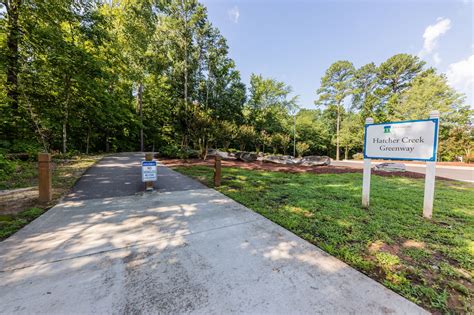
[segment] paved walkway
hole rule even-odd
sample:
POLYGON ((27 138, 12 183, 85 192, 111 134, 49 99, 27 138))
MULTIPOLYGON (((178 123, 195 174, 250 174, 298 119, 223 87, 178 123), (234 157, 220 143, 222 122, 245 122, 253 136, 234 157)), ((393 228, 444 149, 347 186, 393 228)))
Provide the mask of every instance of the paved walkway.
POLYGON ((143 194, 139 176, 139 154, 122 154, 106 158, 85 175, 66 199, 10 238, 0 243, 0 313, 42 313, 53 314, 76 313, 215 313, 273 313, 286 314, 299 313, 422 314, 424 310, 291 233, 223 195, 162 166, 156 192, 143 194))

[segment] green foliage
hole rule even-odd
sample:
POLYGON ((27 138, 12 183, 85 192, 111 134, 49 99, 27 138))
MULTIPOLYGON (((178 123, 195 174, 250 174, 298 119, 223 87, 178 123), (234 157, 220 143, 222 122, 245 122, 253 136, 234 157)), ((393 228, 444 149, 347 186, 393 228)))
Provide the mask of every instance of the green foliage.
POLYGON ((303 142, 297 142, 296 145, 296 151, 299 157, 302 157, 308 150, 310 146, 307 143, 303 142))
POLYGON ((390 270, 392 269, 400 263, 400 259, 396 256, 389 253, 383 252, 377 252, 375 255, 378 264, 382 269, 386 270, 390 270))
MULTIPOLYGON (((242 120, 242 108, 245 101, 245 88, 233 61, 228 56, 228 48, 225 40, 216 28, 209 23, 205 7, 196 1, 123 1, 112 4, 101 2, 76 2, 68 0, 59 0, 46 3, 34 1, 22 2, 15 35, 3 26, 10 19, 11 9, 0 17, 0 37, 5 38, 19 37, 17 51, 5 49, 6 41, 0 41, 1 60, 8 60, 14 54, 18 55, 18 66, 14 69, 20 83, 16 87, 18 109, 2 102, 0 115, 7 118, 0 125, 1 140, 10 152, 29 149, 12 146, 14 141, 27 142, 32 139, 38 149, 53 151, 60 150, 64 153, 76 150, 82 152, 136 150, 140 148, 140 134, 143 133, 144 147, 150 150, 166 145, 198 148, 203 152, 204 148, 215 141, 215 128, 201 128, 206 119, 206 126, 212 126, 223 118, 231 122, 242 120), (191 106, 196 102, 199 108, 191 106)), ((0 96, 10 93, 3 86, 0 96)), ((8 67, 2 63, 2 68, 4 75, 8 67)))
POLYGON ((0 155, 0 189, 12 189, 33 186, 37 184, 37 163, 32 161, 10 160, 6 159, 3 155, 0 155))
POLYGON ((340 131, 342 118, 345 113, 344 102, 347 97, 353 93, 353 83, 355 70, 353 64, 348 61, 337 61, 328 68, 321 80, 321 86, 317 91, 319 97, 315 104, 319 106, 325 106, 330 116, 335 117, 335 122, 331 125, 335 126, 336 158, 339 161, 340 131))
POLYGON ((147 150, 161 151, 163 147, 177 148, 168 155, 185 156, 188 149, 197 150, 204 158, 209 147, 221 147, 225 149, 266 150, 270 147, 276 153, 289 153, 288 137, 309 144, 308 154, 339 156, 342 147, 346 156, 361 150, 360 134, 365 118, 372 117, 377 121, 400 120, 415 117, 425 118, 432 109, 440 109, 442 120, 440 135, 440 159, 449 160, 472 157, 472 128, 468 127, 473 112, 464 102, 464 98, 449 87, 444 77, 437 74, 435 69, 425 69, 425 63, 417 57, 406 54, 397 54, 378 65, 370 63, 356 70, 350 61, 335 61, 322 76, 316 104, 323 107, 317 110, 298 110, 298 98, 285 82, 255 74, 251 74, 248 95, 234 61, 230 58, 227 42, 220 32, 209 20, 205 6, 196 0, 145 1, 131 0, 114 2, 61 0, 47 1, 28 1, 12 0, 0 15, 0 79, 4 81, 0 88, 0 151, 26 153, 34 159, 39 151, 62 152, 66 157, 78 153, 147 150), (251 126, 254 132, 240 130, 241 126, 251 126))
POLYGON ((0 154, 0 180, 3 181, 8 177, 12 175, 16 168, 15 169, 15 164, 11 161, 7 160, 3 154, 0 154))
POLYGON ((366 64, 355 71, 349 61, 337 61, 330 66, 323 77, 315 104, 324 106, 323 116, 327 117, 332 127, 330 131, 336 137, 333 141, 336 145, 336 157, 338 153, 338 143, 345 148, 345 157, 349 156, 350 151, 355 152, 362 150, 362 138, 364 121, 368 117, 372 117, 377 122, 422 119, 426 119, 432 110, 440 110, 441 118, 439 159, 449 161, 463 157, 468 161, 474 144, 472 130, 469 126, 473 111, 464 102, 465 98, 450 87, 444 75, 439 75, 434 68, 425 69, 425 62, 421 61, 418 57, 407 54, 398 54, 391 57, 378 66, 373 63, 366 64), (352 103, 348 112, 344 107, 348 96, 352 96, 352 103))
POLYGON ((39 208, 32 208, 25 210, 16 215, 6 215, 0 216, 0 240, 4 239, 11 235, 24 226, 42 214, 46 210, 39 208))
POLYGON ((257 135, 254 127, 250 125, 241 125, 238 130, 238 137, 241 151, 245 151, 249 144, 251 146, 256 143, 255 142, 256 138, 257 135))
POLYGON ((289 135, 279 133, 275 133, 272 137, 271 143, 272 143, 274 153, 277 153, 280 147, 284 155, 286 155, 291 142, 291 139, 289 135))

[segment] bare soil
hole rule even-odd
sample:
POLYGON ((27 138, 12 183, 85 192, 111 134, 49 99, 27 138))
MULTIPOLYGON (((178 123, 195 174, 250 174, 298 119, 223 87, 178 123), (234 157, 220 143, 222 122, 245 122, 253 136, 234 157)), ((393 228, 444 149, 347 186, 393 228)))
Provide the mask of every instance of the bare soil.
MULTIPOLYGON (((265 163, 260 161, 250 162, 245 162, 237 160, 222 160, 222 167, 234 167, 251 170, 258 170, 282 172, 293 173, 303 173, 326 174, 355 173, 362 173, 363 170, 354 168, 338 166, 312 166, 290 165, 284 165, 269 163, 265 163)), ((178 159, 160 159, 160 162, 164 165, 172 167, 181 166, 207 166, 214 167, 214 160, 212 159, 203 160, 199 159, 188 159, 184 160, 178 159)), ((424 174, 406 171, 404 172, 389 172, 372 170, 372 174, 389 177, 397 176, 398 177, 417 178, 421 179, 425 177, 424 174)), ((436 177, 441 179, 450 180, 442 177, 436 177)))

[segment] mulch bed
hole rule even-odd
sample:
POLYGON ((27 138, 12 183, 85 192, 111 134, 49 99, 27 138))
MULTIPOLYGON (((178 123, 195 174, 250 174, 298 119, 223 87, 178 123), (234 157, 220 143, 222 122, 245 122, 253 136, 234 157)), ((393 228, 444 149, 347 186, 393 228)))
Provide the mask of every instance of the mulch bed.
MULTIPOLYGON (((222 167, 234 167, 251 170, 257 170, 274 171, 292 173, 303 173, 326 174, 355 173, 362 173, 363 169, 335 166, 311 166, 289 165, 283 165, 268 163, 264 163, 260 161, 250 162, 244 162, 236 160, 222 160, 222 167)), ((214 166, 214 160, 212 159, 203 160, 199 159, 189 159, 185 160, 175 159, 160 159, 160 163, 169 167, 186 166, 214 166)), ((424 174, 406 171, 407 172, 388 172, 372 170, 372 174, 389 177, 398 176, 413 178, 425 178, 424 174)), ((450 180, 442 177, 436 177, 441 179, 450 180)))

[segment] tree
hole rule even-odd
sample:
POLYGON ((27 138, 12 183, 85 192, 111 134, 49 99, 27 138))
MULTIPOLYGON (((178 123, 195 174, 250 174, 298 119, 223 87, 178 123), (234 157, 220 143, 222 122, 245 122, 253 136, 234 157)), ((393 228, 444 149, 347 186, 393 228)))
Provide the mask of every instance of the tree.
POLYGON ((247 145, 253 145, 257 134, 254 127, 249 125, 241 125, 239 128, 238 133, 238 137, 241 151, 245 151, 247 145))
POLYGON ((190 105, 190 110, 191 118, 189 122, 189 130, 190 134, 193 138, 194 142, 198 144, 199 151, 200 153, 200 157, 204 160, 207 158, 207 154, 209 146, 209 143, 213 141, 216 133, 216 126, 217 124, 212 118, 211 110, 201 107, 198 102, 195 102, 190 105))
POLYGON ((265 130, 270 133, 280 132, 284 132, 290 118, 289 111, 296 109, 297 96, 291 97, 292 88, 283 82, 270 78, 264 78, 264 76, 252 74, 250 79, 249 96, 247 107, 248 114, 247 119, 248 123, 253 125, 257 131, 265 130))
POLYGON ((272 137, 264 130, 263 129, 260 133, 260 134, 259 138, 263 148, 262 152, 265 153, 265 147, 270 147, 272 143, 272 137))
POLYGON ((298 157, 302 157, 308 150, 310 145, 304 142, 297 142, 296 145, 296 150, 298 154, 298 157))
POLYGON ((288 135, 280 133, 275 133, 272 137, 272 139, 273 151, 275 155, 280 147, 284 155, 286 155, 291 142, 291 137, 288 135))
POLYGON ((443 133, 447 134, 442 136, 442 141, 440 141, 439 150, 439 160, 449 161, 456 160, 460 157, 467 162, 472 162, 472 157, 474 149, 474 130, 471 125, 458 126, 454 126, 450 125, 443 133))
POLYGON ((321 110, 317 110, 301 109, 297 114, 296 119, 298 130, 298 141, 306 142, 309 146, 309 153, 317 155, 329 155, 332 148, 331 139, 331 131, 329 127, 331 122, 323 115, 321 110))
POLYGON ((381 64, 378 69, 378 79, 380 83, 376 91, 377 95, 380 99, 382 106, 379 112, 380 119, 384 121, 391 118, 395 110, 399 104, 399 98, 402 93, 411 86, 413 79, 422 72, 425 62, 420 60, 417 56, 413 56, 408 54, 398 54, 391 57, 381 64))
POLYGON ((6 57, 6 86, 8 101, 14 115, 16 115, 16 110, 18 109, 19 97, 18 75, 20 58, 19 47, 21 36, 20 23, 19 23, 22 6, 24 0, 5 0, 0 2, 5 7, 7 18, 7 25, 6 30, 7 34, 6 43, 7 48, 6 57))
POLYGON ((349 151, 354 148, 361 148, 363 144, 364 131, 362 127, 363 126, 361 122, 362 118, 359 114, 355 114, 351 113, 343 120, 341 129, 340 142, 341 146, 344 147, 344 158, 347 160, 349 157, 349 151))
POLYGON ((354 74, 354 86, 352 102, 352 108, 359 111, 364 119, 368 117, 376 118, 378 116, 377 111, 379 111, 380 100, 379 99, 375 92, 378 87, 379 82, 377 66, 373 63, 369 63, 356 70, 354 74))
POLYGON ((426 119, 432 110, 439 110, 441 115, 441 119, 445 122, 450 120, 450 117, 454 115, 465 106, 463 97, 447 84, 446 78, 442 75, 438 75, 432 71, 423 75, 417 76, 413 81, 410 88, 406 90, 400 95, 399 104, 393 111, 392 119, 401 120, 405 120, 426 119))
POLYGON ((315 104, 321 106, 326 106, 328 110, 334 111, 336 114, 336 160, 339 160, 340 130, 341 117, 344 111, 344 100, 353 92, 352 84, 354 76, 354 68, 351 62, 347 61, 337 61, 328 68, 321 80, 321 86, 317 91, 319 97, 315 104))
POLYGON ((228 121, 221 121, 218 128, 217 138, 218 142, 222 145, 225 151, 228 152, 229 147, 232 142, 232 141, 236 139, 238 135, 238 128, 236 124, 232 122, 228 121))

